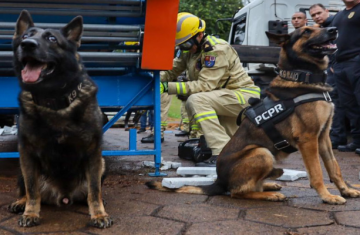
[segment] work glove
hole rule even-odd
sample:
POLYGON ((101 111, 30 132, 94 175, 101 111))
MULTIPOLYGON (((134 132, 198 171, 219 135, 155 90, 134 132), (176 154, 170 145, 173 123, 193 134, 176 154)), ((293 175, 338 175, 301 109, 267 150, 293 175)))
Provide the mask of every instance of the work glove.
POLYGON ((164 92, 168 92, 168 82, 160 82, 160 94, 163 94, 164 92))
POLYGON ((188 97, 189 96, 181 95, 177 95, 177 98, 182 101, 187 101, 188 97))

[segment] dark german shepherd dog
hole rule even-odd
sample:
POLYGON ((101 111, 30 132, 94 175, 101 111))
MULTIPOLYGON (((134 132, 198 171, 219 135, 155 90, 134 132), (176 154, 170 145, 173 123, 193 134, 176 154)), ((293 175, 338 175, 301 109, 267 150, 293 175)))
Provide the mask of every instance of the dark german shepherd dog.
MULTIPOLYGON (((147 187, 164 191, 173 191, 181 193, 187 193, 211 195, 217 195, 230 192, 231 197, 275 201, 284 201, 286 196, 275 191, 282 189, 280 185, 273 183, 263 183, 266 178, 279 178, 283 173, 283 169, 276 169, 273 165, 275 161, 288 156, 283 150, 275 147, 273 142, 268 136, 263 129, 255 124, 249 118, 245 118, 234 135, 219 155, 217 163, 217 179, 213 185, 199 187, 187 186, 172 190, 162 187, 161 182, 147 182, 147 187)), ((331 181, 335 183, 343 197, 360 197, 360 192, 349 187, 342 177, 339 166, 334 156, 329 135, 333 113, 333 104, 325 100, 317 100, 310 102, 302 103, 294 108, 291 114, 274 125, 283 138, 295 149, 300 151, 310 179, 310 184, 317 192, 323 201, 330 204, 343 204, 347 201, 340 196, 330 194, 324 184, 319 158, 321 156, 331 181)), ((298 97, 310 94, 320 97, 326 92, 330 91, 331 87, 324 83, 324 79, 320 82, 311 82, 311 78, 323 77, 328 64, 327 54, 333 53, 337 47, 329 42, 336 38, 337 32, 336 28, 326 28, 302 27, 289 34, 278 35, 267 33, 270 40, 281 45, 281 49, 278 66, 280 73, 271 83, 267 91, 267 95, 271 102, 278 102, 284 100, 293 100, 298 97), (310 80, 306 82, 299 82, 294 72, 312 74, 310 80)))
POLYGON ((41 202, 58 206, 87 201, 92 225, 101 228, 110 227, 113 223, 111 217, 105 212, 101 192, 101 184, 105 169, 105 163, 101 153, 102 131, 102 114, 96 99, 97 87, 87 74, 77 51, 79 46, 83 29, 83 22, 82 17, 78 16, 60 30, 36 28, 30 15, 25 9, 18 18, 13 41, 14 67, 21 89, 19 97, 20 109, 19 129, 18 133, 21 173, 19 180, 19 193, 21 198, 9 206, 9 210, 15 213, 24 212, 19 220, 19 225, 25 227, 38 225, 40 218, 40 206, 41 202))

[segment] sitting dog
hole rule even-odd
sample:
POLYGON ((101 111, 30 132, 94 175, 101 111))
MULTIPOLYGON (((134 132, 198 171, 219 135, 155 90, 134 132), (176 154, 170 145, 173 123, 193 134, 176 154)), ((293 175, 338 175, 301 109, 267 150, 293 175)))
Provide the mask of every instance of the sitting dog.
POLYGON ((281 177, 283 170, 274 168, 275 161, 284 158, 297 149, 301 152, 310 180, 310 184, 317 192, 323 201, 330 204, 343 204, 347 201, 340 196, 330 194, 324 184, 319 158, 320 155, 331 180, 338 188, 343 197, 360 197, 360 192, 349 187, 343 180, 339 166, 334 156, 329 135, 334 109, 327 92, 331 91, 331 87, 325 83, 326 77, 325 71, 328 65, 327 55, 333 53, 337 47, 331 43, 336 37, 337 33, 336 28, 324 28, 302 27, 289 34, 278 35, 266 33, 270 40, 280 45, 281 49, 278 66, 279 74, 271 83, 267 91, 267 102, 258 100, 249 101, 252 106, 239 117, 243 119, 237 131, 219 155, 217 163, 217 179, 212 185, 195 187, 191 186, 185 186, 178 189, 169 189, 162 187, 161 182, 147 182, 146 185, 150 188, 165 191, 173 191, 181 193, 187 193, 211 195, 217 195, 230 192, 231 197, 275 201, 285 201, 285 195, 274 191, 280 190, 281 186, 274 183, 264 183, 264 179, 281 177))
POLYGON ((60 30, 36 28, 28 11, 23 10, 17 21, 13 42, 14 62, 14 69, 22 91, 19 96, 20 114, 18 134, 21 172, 18 183, 20 199, 10 205, 9 210, 15 213, 23 212, 19 222, 19 226, 28 227, 38 225, 40 218, 40 204, 70 205, 74 202, 88 202, 92 225, 101 228, 106 228, 112 225, 112 220, 105 211, 101 193, 101 186, 105 169, 105 164, 101 151, 103 117, 96 98, 97 87, 87 74, 77 52, 80 42, 83 29, 83 22, 82 17, 78 16, 60 30))

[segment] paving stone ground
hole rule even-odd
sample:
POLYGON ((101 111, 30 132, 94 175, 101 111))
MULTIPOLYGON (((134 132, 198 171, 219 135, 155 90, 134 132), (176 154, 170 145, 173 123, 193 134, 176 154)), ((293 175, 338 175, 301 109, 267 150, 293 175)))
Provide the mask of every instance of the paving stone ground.
MULTIPOLYGON (((8 204, 16 199, 16 178, 18 170, 18 159, 0 159, 0 235, 23 234, 72 234, 76 235, 95 234, 187 234, 284 234, 292 235, 309 234, 360 234, 360 199, 347 199, 346 205, 327 205, 318 197, 314 189, 310 188, 308 179, 302 179, 292 182, 277 181, 283 186, 281 192, 287 196, 288 200, 284 202, 271 202, 233 199, 228 196, 218 196, 190 195, 161 192, 148 189, 143 183, 154 179, 147 174, 155 169, 142 167, 142 161, 153 161, 153 156, 120 156, 106 158, 109 170, 109 175, 103 186, 103 196, 107 203, 106 210, 114 219, 114 224, 111 228, 102 230, 90 226, 87 205, 73 205, 61 208, 49 205, 43 205, 41 213, 41 225, 31 228, 22 228, 17 225, 18 215, 11 214, 7 210, 8 204)), ((334 151, 340 165, 345 180, 359 188, 360 156, 353 153, 342 153, 334 151)), ((194 166, 193 162, 181 160, 177 156, 177 148, 179 141, 187 139, 174 137, 175 131, 165 133, 165 141, 162 145, 162 156, 165 161, 172 161, 181 162, 183 166, 194 166)), ((105 134, 104 149, 125 149, 128 145, 128 133, 121 128, 112 128, 105 134)), ((305 170, 300 154, 294 153, 284 161, 277 163, 278 167, 297 170, 305 170)), ((16 137, 0 138, 0 150, 12 151, 11 147, 16 149, 16 137)), ((335 186, 329 182, 329 178, 323 167, 324 181, 332 194, 340 195, 335 186)), ((153 148, 153 144, 141 144, 140 139, 149 133, 138 134, 138 149, 145 149, 153 148)), ((173 169, 164 171, 170 177, 176 177, 176 171, 173 169)), ((160 181, 161 177, 156 179, 160 181)))

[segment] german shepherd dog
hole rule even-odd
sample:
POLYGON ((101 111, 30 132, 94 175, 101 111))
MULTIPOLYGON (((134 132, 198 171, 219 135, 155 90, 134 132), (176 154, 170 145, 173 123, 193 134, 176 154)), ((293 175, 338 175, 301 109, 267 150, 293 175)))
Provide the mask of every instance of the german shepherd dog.
POLYGON ((111 217, 105 212, 101 192, 102 179, 105 169, 105 163, 101 153, 102 131, 102 114, 96 99, 97 87, 87 74, 77 51, 79 46, 83 29, 83 21, 81 15, 75 18, 60 30, 36 28, 30 14, 24 9, 17 20, 13 41, 14 63, 14 69, 21 88, 19 96, 20 110, 18 144, 20 156, 21 176, 19 180, 19 193, 20 199, 10 205, 9 210, 15 213, 24 212, 19 220, 19 225, 25 227, 38 225, 40 220, 40 204, 70 205, 74 202, 88 202, 91 224, 96 227, 103 228, 110 227, 113 223, 111 217))
MULTIPOLYGON (((274 162, 288 156, 288 154, 274 147, 274 143, 267 135, 262 128, 256 126, 249 118, 245 118, 234 135, 219 155, 217 162, 217 179, 212 185, 195 187, 191 186, 186 186, 173 190, 162 187, 161 182, 147 182, 146 185, 150 188, 165 191, 174 191, 180 193, 186 193, 212 195, 218 195, 230 192, 231 197, 238 198, 277 201, 285 201, 285 195, 274 191, 281 190, 281 185, 263 181, 268 178, 278 178, 283 174, 283 170, 274 168, 274 162)), ((310 179, 310 183, 325 203, 334 204, 343 204, 347 201, 340 196, 330 194, 324 184, 319 158, 321 156, 331 181, 335 184, 343 197, 360 197, 360 191, 351 188, 343 180, 339 166, 334 156, 329 135, 333 113, 333 104, 324 100, 304 103, 295 107, 294 111, 286 118, 275 125, 276 129, 291 145, 300 151, 310 179)), ((268 38, 281 46, 278 66, 280 70, 287 71, 301 70, 310 72, 314 74, 323 74, 329 64, 327 55, 333 53, 337 47, 329 42, 336 38, 337 32, 336 28, 324 28, 302 27, 289 34, 278 35, 267 33, 268 38)), ((331 91, 331 87, 323 82, 315 83, 300 82, 283 78, 279 74, 270 84, 266 92, 268 97, 274 101, 292 99, 301 95, 312 93, 321 93, 331 91)))

